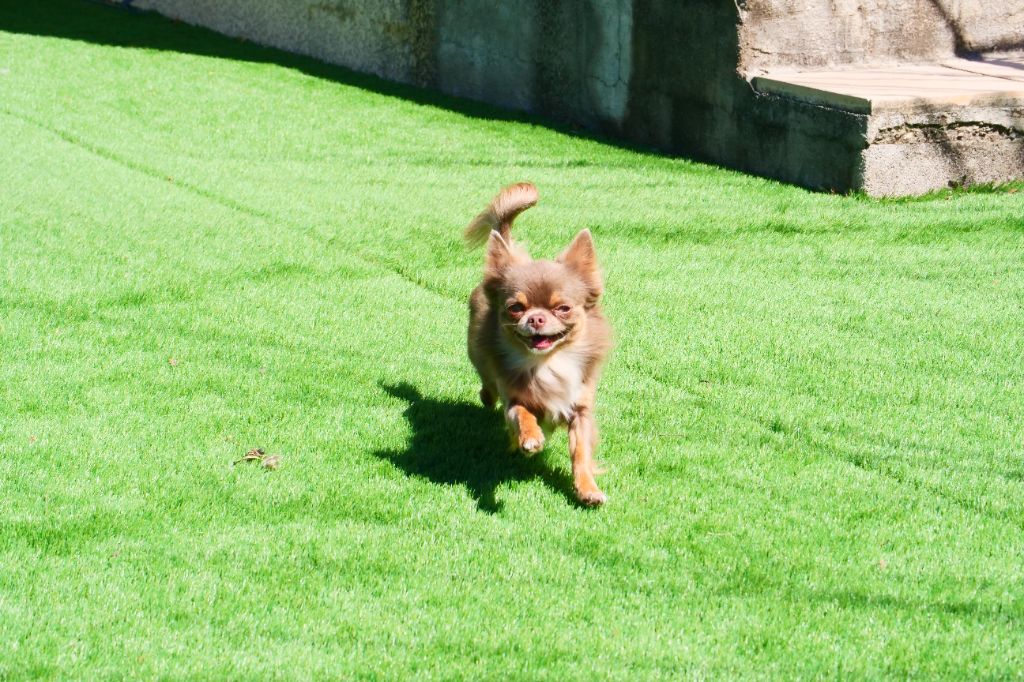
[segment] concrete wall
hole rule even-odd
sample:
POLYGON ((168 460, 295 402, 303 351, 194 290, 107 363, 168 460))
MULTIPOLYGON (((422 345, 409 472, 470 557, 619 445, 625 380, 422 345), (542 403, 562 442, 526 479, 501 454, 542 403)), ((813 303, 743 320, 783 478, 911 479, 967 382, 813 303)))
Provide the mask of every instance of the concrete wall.
POLYGON ((308 55, 396 81, 437 88, 449 94, 486 101, 509 108, 539 112, 592 127, 621 124, 626 115, 632 66, 633 0, 522 0, 514 3, 483 0, 220 0, 137 0, 131 5, 252 41, 308 55))
POLYGON ((134 0, 133 7, 155 10, 181 20, 392 79, 555 118, 660 149, 814 187, 842 190, 863 187, 868 117, 755 93, 744 77, 765 68, 937 59, 975 48, 1024 49, 1024 0, 559 0, 266 0, 134 0))
POLYGON ((522 0, 512 3, 489 0, 196 0, 134 0, 133 7, 154 10, 177 19, 402 82, 439 89, 447 93, 537 113, 668 150, 736 165, 734 137, 745 132, 735 113, 754 95, 737 72, 739 14, 735 5, 723 0, 522 0))
POLYGON ((937 61, 959 55, 1007 50, 1024 49, 1024 0, 748 0, 740 4, 741 70, 749 72, 778 67, 817 68, 825 66, 937 61))
POLYGON ((403 82, 417 81, 420 69, 428 68, 433 61, 433 19, 428 15, 434 3, 429 0, 135 0, 133 7, 153 10, 188 23, 204 26, 234 37, 243 37, 258 43, 309 55, 328 62, 345 65, 355 70, 403 82))

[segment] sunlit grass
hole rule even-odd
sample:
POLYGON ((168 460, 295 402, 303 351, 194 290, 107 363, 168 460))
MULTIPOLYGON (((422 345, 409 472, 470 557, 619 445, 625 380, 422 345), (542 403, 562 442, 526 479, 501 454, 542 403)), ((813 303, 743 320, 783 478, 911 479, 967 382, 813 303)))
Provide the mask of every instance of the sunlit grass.
POLYGON ((1014 187, 900 202, 823 195, 699 164, 610 146, 481 107, 392 86, 143 14, 65 1, 0 5, 0 678, 330 678, 564 679, 718 677, 1005 677, 1023 670, 1024 374, 1024 204, 1014 187), (498 416, 475 405, 476 380, 464 352, 466 297, 479 276, 482 255, 462 249, 459 231, 501 185, 528 178, 543 198, 516 226, 537 255, 555 255, 583 226, 593 229, 607 277, 606 307, 618 340, 598 398, 608 506, 591 512, 572 504, 564 435, 534 462, 506 454, 498 416), (232 462, 257 445, 283 458, 275 472, 232 462))

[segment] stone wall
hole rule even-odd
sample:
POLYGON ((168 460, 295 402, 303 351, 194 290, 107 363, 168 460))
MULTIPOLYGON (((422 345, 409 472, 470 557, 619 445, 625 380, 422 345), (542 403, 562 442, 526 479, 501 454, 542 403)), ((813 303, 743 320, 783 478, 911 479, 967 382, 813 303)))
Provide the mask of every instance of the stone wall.
POLYGON ((433 61, 433 18, 416 13, 418 6, 434 4, 428 0, 215 0, 137 0, 129 4, 136 8, 153 10, 188 23, 207 27, 230 36, 242 37, 258 43, 312 56, 327 62, 344 65, 356 70, 403 82, 415 82, 418 73, 433 61), (424 49, 423 43, 431 43, 429 51, 424 49))
POLYGON ((219 0, 215 3, 198 0, 135 0, 132 7, 154 10, 171 17, 263 44, 308 55, 388 79, 441 90, 452 95, 487 101, 504 107, 542 113, 591 127, 617 126, 625 119, 632 70, 633 0, 524 0, 514 3, 472 0, 219 0))
POLYGON ((741 71, 749 72, 778 67, 807 68, 853 65, 873 65, 903 62, 931 62, 967 54, 1024 49, 1024 0, 748 0, 740 3, 741 71))

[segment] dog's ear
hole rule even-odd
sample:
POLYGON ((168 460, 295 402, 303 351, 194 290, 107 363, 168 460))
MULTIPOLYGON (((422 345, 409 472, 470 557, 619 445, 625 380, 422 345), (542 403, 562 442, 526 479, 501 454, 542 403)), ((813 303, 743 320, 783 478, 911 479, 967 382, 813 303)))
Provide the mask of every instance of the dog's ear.
POLYGON ((530 255, 520 244, 513 242, 510 238, 504 237, 495 229, 490 234, 487 244, 484 273, 484 285, 489 288, 495 286, 503 280, 507 269, 511 266, 530 262, 530 255))
POLYGON ((588 304, 592 305, 597 302, 603 291, 602 279, 592 236, 589 229, 583 229, 574 239, 567 249, 559 256, 558 261, 573 270, 581 277, 588 287, 588 304))
POLYGON ((497 230, 492 230, 487 243, 485 262, 485 278, 490 280, 499 279, 507 268, 513 261, 513 254, 510 246, 497 230))

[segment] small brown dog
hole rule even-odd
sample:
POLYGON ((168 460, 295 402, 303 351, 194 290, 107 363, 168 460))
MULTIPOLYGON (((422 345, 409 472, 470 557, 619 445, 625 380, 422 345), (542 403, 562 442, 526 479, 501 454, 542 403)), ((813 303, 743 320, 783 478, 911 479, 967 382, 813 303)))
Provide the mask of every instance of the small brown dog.
POLYGON ((584 504, 601 505, 607 497, 596 485, 593 452, 597 442, 597 430, 592 413, 601 364, 611 347, 611 331, 597 303, 604 289, 590 230, 582 230, 556 261, 536 260, 511 239, 511 225, 518 214, 537 203, 538 193, 532 184, 522 183, 506 187, 465 229, 465 239, 472 244, 486 243, 486 260, 483 281, 471 294, 468 339, 469 356, 482 381, 480 398, 488 408, 500 398, 513 442, 528 456, 543 450, 546 435, 556 426, 567 425, 576 497, 584 504))

